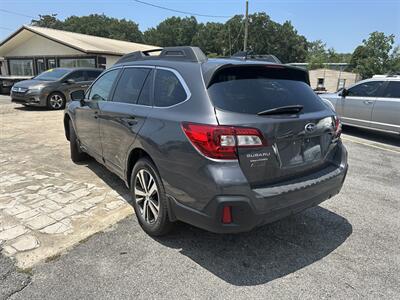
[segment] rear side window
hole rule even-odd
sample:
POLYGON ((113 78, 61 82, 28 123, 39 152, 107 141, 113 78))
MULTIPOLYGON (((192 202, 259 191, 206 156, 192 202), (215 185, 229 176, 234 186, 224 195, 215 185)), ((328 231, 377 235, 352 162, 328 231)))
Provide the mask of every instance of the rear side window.
POLYGON ((123 72, 120 79, 117 84, 113 98, 113 102, 120 102, 127 103, 136 104, 143 86, 144 82, 152 69, 146 68, 126 68, 123 72))
POLYGON ((151 106, 151 95, 152 87, 153 79, 152 81, 154 71, 152 70, 147 76, 146 80, 141 91, 137 104, 142 105, 151 106))
POLYGON ((175 74, 171 71, 161 69, 157 69, 155 79, 155 89, 154 96, 155 106, 162 107, 166 107, 171 106, 177 104, 186 100, 187 96, 186 92, 181 83, 175 74))
POLYGON ((102 72, 103 71, 97 71, 91 70, 93 71, 87 71, 87 79, 88 81, 92 81, 96 79, 102 72))
POLYGON ((400 98, 400 81, 392 81, 390 82, 389 82, 384 92, 383 97, 394 98, 400 98))
POLYGON ((324 105, 308 84, 308 77, 306 71, 298 70, 281 67, 251 66, 244 67, 231 67, 223 69, 216 74, 210 83, 208 90, 209 95, 215 107, 224 110, 238 113, 255 114, 259 112, 279 107, 291 105, 303 105, 302 113, 314 112, 326 109, 324 105))

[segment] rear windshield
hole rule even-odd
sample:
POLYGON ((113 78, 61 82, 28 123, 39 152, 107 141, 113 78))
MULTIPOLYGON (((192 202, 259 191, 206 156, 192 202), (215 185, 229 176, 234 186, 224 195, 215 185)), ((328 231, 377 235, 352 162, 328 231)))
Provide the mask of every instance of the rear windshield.
POLYGON ((70 70, 64 69, 48 69, 50 70, 45 71, 34 78, 34 79, 39 80, 50 81, 54 81, 59 79, 66 75, 66 74, 70 72, 70 70))
POLYGON ((324 105, 308 84, 308 78, 307 73, 302 71, 283 67, 282 68, 276 67, 259 66, 251 67, 248 66, 244 67, 234 67, 224 68, 215 75, 210 83, 208 90, 209 95, 215 107, 223 110, 240 113, 255 114, 259 112, 283 106, 294 105, 303 105, 303 109, 300 113, 305 113, 318 111, 326 109, 324 105))

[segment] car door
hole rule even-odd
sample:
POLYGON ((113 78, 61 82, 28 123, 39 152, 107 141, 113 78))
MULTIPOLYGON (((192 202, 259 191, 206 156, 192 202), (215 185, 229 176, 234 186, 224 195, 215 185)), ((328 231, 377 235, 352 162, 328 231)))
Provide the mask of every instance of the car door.
POLYGON ((98 115, 100 110, 99 107, 103 103, 111 100, 111 92, 113 88, 120 71, 120 69, 114 69, 105 73, 95 81, 86 94, 85 99, 80 106, 75 109, 75 123, 77 135, 81 145, 88 153, 98 159, 102 159, 102 151, 100 137, 100 131, 98 115))
POLYGON ((125 165, 129 150, 135 139, 137 134, 144 123, 146 118, 150 111, 152 103, 153 68, 147 67, 128 67, 124 68, 116 86, 111 102, 105 102, 100 104, 100 127, 103 155, 106 165, 119 175, 124 176, 125 165))
POLYGON ((362 82, 352 87, 347 90, 347 95, 339 99, 340 104, 341 108, 341 113, 342 121, 347 124, 365 127, 369 127, 371 123, 372 109, 377 96, 384 81, 365 81, 367 82, 362 82))
POLYGON ((398 81, 388 81, 383 88, 383 92, 380 96, 376 98, 373 108, 372 115, 371 127, 380 130, 390 131, 400 133, 400 80, 398 81))
POLYGON ((67 100, 69 100, 70 94, 75 91, 80 90, 87 90, 87 85, 85 89, 84 87, 85 83, 85 75, 86 75, 84 70, 76 70, 67 75, 62 81, 62 89, 67 98, 67 100))

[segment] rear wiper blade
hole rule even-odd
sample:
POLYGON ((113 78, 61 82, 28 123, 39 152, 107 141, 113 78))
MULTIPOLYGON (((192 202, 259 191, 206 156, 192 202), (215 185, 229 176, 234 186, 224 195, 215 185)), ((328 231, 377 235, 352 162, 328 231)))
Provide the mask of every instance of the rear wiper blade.
POLYGON ((283 106, 266 110, 262 111, 257 113, 257 115, 265 115, 284 114, 293 114, 298 113, 303 109, 303 105, 292 105, 288 106, 283 106))

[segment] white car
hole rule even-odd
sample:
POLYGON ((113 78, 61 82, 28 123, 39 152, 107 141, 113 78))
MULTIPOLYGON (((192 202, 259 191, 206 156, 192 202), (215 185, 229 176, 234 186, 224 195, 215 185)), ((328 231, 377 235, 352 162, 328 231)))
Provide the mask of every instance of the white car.
POLYGON ((337 113, 341 118, 343 124, 393 133, 400 133, 400 76, 395 76, 377 75, 372 78, 358 82, 352 86, 337 93, 320 95, 325 100, 329 100, 334 107, 337 113))

